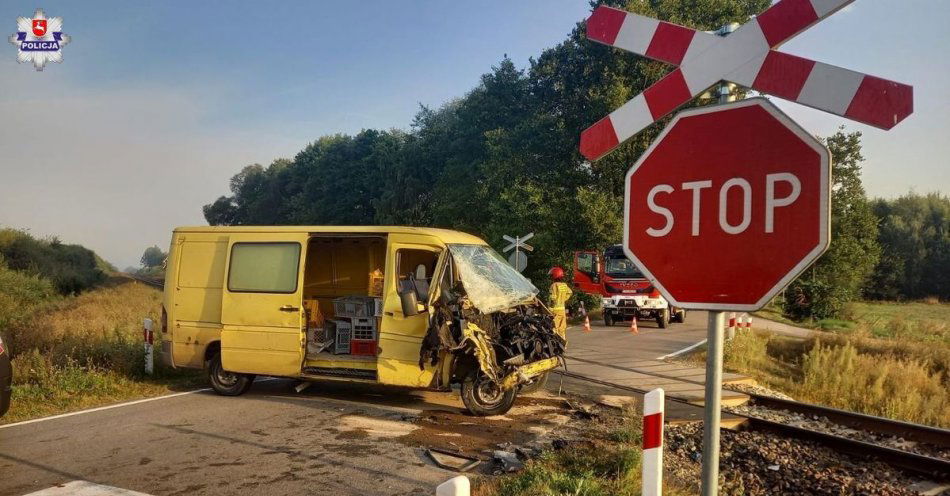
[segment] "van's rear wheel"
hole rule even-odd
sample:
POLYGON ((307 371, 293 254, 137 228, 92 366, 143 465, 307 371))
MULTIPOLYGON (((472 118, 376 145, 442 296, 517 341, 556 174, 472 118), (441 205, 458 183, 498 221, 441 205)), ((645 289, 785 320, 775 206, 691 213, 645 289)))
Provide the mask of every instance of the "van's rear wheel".
POLYGON ((609 312, 604 311, 604 316, 605 326, 609 327, 613 325, 614 321, 614 319, 613 315, 609 312))
POLYGON ((536 376, 532 381, 521 386, 520 391, 522 393, 529 394, 537 392, 544 388, 547 382, 549 373, 545 372, 540 375, 536 376))
POLYGON ((518 387, 503 391, 479 370, 475 369, 469 372, 462 383, 461 396, 464 404, 470 413, 476 416, 485 416, 502 415, 508 412, 513 405, 518 392, 518 387))
POLYGON ((254 379, 254 375, 240 374, 226 371, 222 366, 220 353, 215 353, 210 360, 207 369, 210 383, 216 393, 227 396, 237 396, 246 392, 250 387, 254 379))

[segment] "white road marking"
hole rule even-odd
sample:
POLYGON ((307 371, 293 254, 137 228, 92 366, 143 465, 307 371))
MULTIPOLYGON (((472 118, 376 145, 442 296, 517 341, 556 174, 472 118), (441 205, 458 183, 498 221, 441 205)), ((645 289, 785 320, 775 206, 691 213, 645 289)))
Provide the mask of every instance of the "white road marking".
POLYGON ((29 493, 23 496, 150 496, 150 494, 115 487, 97 484, 92 482, 81 480, 76 480, 64 484, 53 486, 49 488, 29 493))
MULTIPOLYGON (((9 428, 34 423, 96 412, 150 402, 203 392, 211 391, 212 387, 199 389, 160 396, 104 406, 50 416, 27 420, 10 424, 0 425, 0 429, 9 428)), ((255 380, 255 383, 265 382, 282 379, 273 377, 255 380)))
POLYGON ((29 424, 62 418, 123 407, 154 401, 182 396, 211 390, 211 388, 200 389, 176 393, 150 398, 148 398, 110 405, 72 412, 34 419, 27 420, 10 424, 0 425, 0 429, 2 429, 29 424))
POLYGON ((706 338, 700 341, 680 350, 656 358, 656 360, 662 360, 667 358, 674 357, 692 350, 706 343, 707 342, 706 338))

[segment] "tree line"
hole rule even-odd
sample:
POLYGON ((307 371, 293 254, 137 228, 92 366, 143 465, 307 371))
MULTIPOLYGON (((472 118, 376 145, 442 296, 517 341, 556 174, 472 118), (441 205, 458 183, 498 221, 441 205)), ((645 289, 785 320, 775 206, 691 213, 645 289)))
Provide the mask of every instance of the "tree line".
MULTIPOLYGON (((467 94, 437 108, 421 107, 406 130, 364 130, 355 135, 338 134, 319 137, 290 159, 280 158, 266 166, 256 164, 245 167, 230 180, 230 193, 203 207, 205 218, 211 225, 277 225, 300 224, 337 225, 398 224, 445 227, 477 234, 499 248, 502 236, 536 232, 526 276, 541 282, 552 265, 570 266, 572 250, 602 248, 621 241, 624 173, 662 129, 668 118, 655 124, 601 160, 589 163, 577 152, 580 132, 664 76, 670 66, 588 41, 580 22, 565 41, 544 51, 521 70, 505 56, 467 94)), ((881 259, 877 225, 878 202, 868 202, 860 180, 860 134, 839 132, 825 140, 835 157, 833 247, 786 295, 792 312, 813 314, 823 300, 859 297, 881 259)), ((770 5, 770 0, 653 0, 596 2, 709 31, 731 22, 744 22, 770 5)), ((713 97, 699 97, 690 106, 712 103, 713 97)), ((905 264, 907 274, 919 269, 913 264, 905 264)), ((820 313, 834 313, 838 305, 832 305, 820 313)))

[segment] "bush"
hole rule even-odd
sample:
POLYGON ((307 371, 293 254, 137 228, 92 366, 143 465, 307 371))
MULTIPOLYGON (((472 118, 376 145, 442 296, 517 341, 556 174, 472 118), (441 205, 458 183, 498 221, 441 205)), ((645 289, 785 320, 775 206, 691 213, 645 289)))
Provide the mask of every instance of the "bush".
POLYGON ((785 292, 785 299, 783 307, 786 316, 796 321, 825 319, 838 316, 844 308, 846 303, 851 300, 852 294, 845 288, 831 284, 823 280, 799 280, 785 292))
POLYGON ((106 277, 94 252, 79 245, 63 244, 57 239, 37 240, 25 232, 11 229, 0 230, 0 254, 5 260, 8 268, 49 279, 61 294, 76 294, 103 282, 106 277))
POLYGON ((0 256, 0 331, 6 336, 6 330, 18 324, 27 318, 37 306, 47 303, 56 298, 56 290, 50 282, 39 277, 18 272, 7 268, 0 256))

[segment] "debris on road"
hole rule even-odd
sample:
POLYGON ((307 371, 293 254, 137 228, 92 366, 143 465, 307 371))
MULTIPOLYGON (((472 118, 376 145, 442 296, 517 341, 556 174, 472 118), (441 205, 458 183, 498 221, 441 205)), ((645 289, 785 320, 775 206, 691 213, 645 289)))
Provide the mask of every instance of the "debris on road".
POLYGON ((474 468, 480 464, 481 460, 478 458, 447 450, 436 448, 428 448, 425 452, 434 463, 441 468, 452 470, 459 472, 466 472, 474 468))
POLYGON ((503 473, 507 473, 516 472, 524 469, 524 464, 518 457, 516 453, 508 451, 496 450, 492 452, 493 472, 494 475, 499 475, 503 473))

